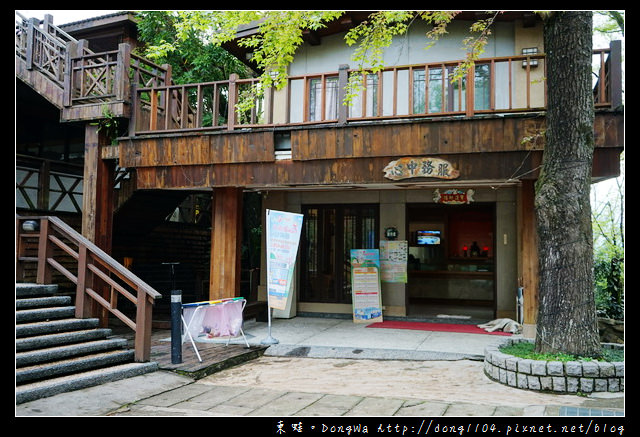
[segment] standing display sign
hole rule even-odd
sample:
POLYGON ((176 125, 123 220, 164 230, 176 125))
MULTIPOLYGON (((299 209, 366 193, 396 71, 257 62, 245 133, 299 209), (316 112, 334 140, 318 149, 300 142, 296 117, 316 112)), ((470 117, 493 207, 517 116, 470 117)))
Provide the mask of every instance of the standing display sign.
POLYGON ((303 215, 273 210, 267 210, 266 244, 267 248, 267 283, 268 307, 277 309, 285 310, 293 278, 293 274, 302 225, 303 215))
POLYGON ((378 249, 351 249, 350 254, 351 266, 352 288, 353 318, 355 323, 372 322, 382 321, 382 314, 380 276, 380 258, 378 249))
POLYGON ((268 335, 261 343, 269 345, 280 343, 271 334, 271 314, 272 308, 285 310, 287 303, 292 282, 302 225, 303 215, 266 209, 266 245, 267 267, 268 335))
POLYGON ((394 241, 380 240, 380 247, 381 275, 381 282, 406 283, 407 281, 408 241, 394 241))

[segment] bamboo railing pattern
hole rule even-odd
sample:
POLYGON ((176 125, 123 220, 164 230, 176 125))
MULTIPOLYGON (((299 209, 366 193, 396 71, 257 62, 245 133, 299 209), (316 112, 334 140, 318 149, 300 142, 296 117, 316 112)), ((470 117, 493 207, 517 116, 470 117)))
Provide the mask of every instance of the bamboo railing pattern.
POLYGON ((152 310, 155 300, 162 297, 159 293, 57 217, 43 216, 16 216, 16 254, 17 278, 22 276, 27 263, 36 263, 37 267, 36 282, 40 284, 50 284, 54 270, 76 285, 75 305, 77 318, 91 318, 93 304, 115 316, 135 332, 134 345, 134 359, 139 362, 149 361, 151 344, 152 310), (135 316, 126 315, 117 303, 122 296, 134 305, 135 316), (61 252, 73 260, 72 267, 62 261, 60 256, 54 256, 54 251, 61 252), (22 225, 29 221, 35 230, 22 225), (34 248, 38 248, 35 257, 32 252, 34 248))

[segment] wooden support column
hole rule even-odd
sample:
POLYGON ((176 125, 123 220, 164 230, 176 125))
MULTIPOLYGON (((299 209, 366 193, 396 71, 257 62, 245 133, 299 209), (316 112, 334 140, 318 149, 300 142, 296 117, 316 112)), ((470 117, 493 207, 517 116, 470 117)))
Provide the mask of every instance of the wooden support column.
POLYGON ((524 289, 523 328, 523 336, 527 338, 534 338, 537 319, 539 299, 538 290, 538 275, 539 277, 535 208, 535 181, 531 180, 523 180, 522 183, 520 197, 520 215, 522 220, 521 229, 521 260, 522 264, 521 275, 522 273, 521 285, 524 289))
MULTIPOLYGON (((83 188, 82 235, 108 254, 112 251, 112 231, 114 200, 114 192, 113 185, 115 170, 114 163, 101 159, 101 149, 107 145, 107 138, 99 129, 99 125, 87 123, 85 129, 84 173, 83 188)), ((105 327, 108 320, 108 310, 96 305, 92 313, 101 320, 101 325, 105 327)), ((101 287, 96 287, 107 300, 109 289, 105 286, 104 293, 101 287)))
POLYGON ((214 189, 213 195, 211 248, 209 294, 210 300, 225 298, 236 297, 240 295, 240 271, 242 228, 242 206, 243 192, 242 188, 227 187, 214 189))

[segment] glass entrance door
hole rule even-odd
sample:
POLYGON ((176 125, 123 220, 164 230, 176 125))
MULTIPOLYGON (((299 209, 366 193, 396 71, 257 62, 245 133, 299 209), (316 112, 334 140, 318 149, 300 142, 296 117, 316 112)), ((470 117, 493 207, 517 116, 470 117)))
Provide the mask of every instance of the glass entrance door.
POLYGON ((376 248, 378 244, 378 205, 316 205, 303 207, 304 220, 301 249, 301 301, 308 302, 341 303, 351 303, 351 270, 349 262, 350 249, 361 249, 376 248))

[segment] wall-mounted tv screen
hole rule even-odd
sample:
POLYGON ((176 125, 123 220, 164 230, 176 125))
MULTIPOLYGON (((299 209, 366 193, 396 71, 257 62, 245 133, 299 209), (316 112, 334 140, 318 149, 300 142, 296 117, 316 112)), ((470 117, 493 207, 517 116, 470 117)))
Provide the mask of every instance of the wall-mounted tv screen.
POLYGON ((416 245, 439 245, 441 242, 441 231, 437 230, 417 230, 416 233, 416 245))

